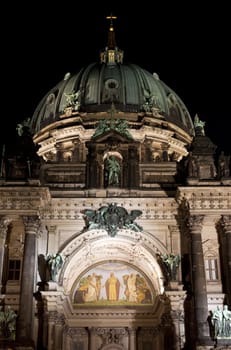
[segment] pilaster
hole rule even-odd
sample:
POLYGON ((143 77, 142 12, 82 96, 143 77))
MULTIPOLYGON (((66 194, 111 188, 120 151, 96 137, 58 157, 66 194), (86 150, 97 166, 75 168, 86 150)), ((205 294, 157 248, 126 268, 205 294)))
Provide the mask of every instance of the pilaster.
POLYGON ((185 342, 185 335, 184 314, 184 303, 186 296, 186 292, 184 291, 177 290, 175 291, 166 291, 166 296, 169 298, 171 307, 170 316, 171 317, 175 332, 175 348, 176 350, 184 348, 185 342))
POLYGON ((0 295, 2 292, 2 283, 3 275, 4 261, 5 251, 7 247, 6 248, 6 243, 7 231, 11 220, 7 219, 0 218, 0 295))
POLYGON ((32 296, 35 289, 35 274, 37 257, 36 246, 36 235, 40 226, 40 222, 37 216, 23 216, 25 231, 24 256, 23 262, 21 282, 20 309, 19 307, 19 318, 17 330, 17 338, 21 339, 25 339, 30 340, 32 332, 33 308, 33 300, 32 296))
POLYGON ((222 217, 221 224, 222 224, 225 235, 225 237, 226 247, 222 247, 224 248, 227 259, 226 263, 227 269, 227 277, 226 281, 227 285, 227 289, 228 303, 230 307, 231 305, 231 215, 223 215, 222 217))
POLYGON ((203 345, 210 341, 210 337, 208 321, 208 306, 207 299, 206 282, 204 262, 202 246, 202 241, 201 232, 203 224, 204 216, 202 215, 193 215, 189 217, 189 226, 191 238, 191 250, 192 272, 193 292, 194 296, 195 314, 196 326, 195 324, 196 332, 196 337, 199 344, 203 345))

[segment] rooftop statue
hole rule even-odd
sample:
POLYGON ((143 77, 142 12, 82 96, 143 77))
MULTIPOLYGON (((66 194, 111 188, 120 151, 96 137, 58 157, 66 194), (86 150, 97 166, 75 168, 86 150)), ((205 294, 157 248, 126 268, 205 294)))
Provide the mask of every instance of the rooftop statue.
POLYGON ((102 119, 104 120, 100 120, 94 133, 93 138, 95 138, 109 131, 114 130, 123 136, 127 137, 127 138, 131 139, 132 137, 128 130, 126 129, 128 128, 127 121, 122 119, 108 119, 110 120, 102 119))
POLYGON ((160 111, 161 106, 160 103, 158 96, 157 96, 149 91, 148 91, 144 89, 144 93, 145 103, 144 102, 143 107, 146 113, 147 112, 153 112, 155 110, 160 111))
POLYGON ((22 136, 24 131, 25 131, 25 129, 31 130, 30 129, 31 122, 30 118, 28 118, 24 120, 20 123, 18 123, 16 129, 19 136, 22 136))
POLYGON ((226 156, 224 153, 224 151, 222 151, 218 159, 218 174, 219 178, 226 177, 228 177, 230 172, 229 170, 230 156, 226 156))
POLYGON ((68 94, 64 93, 64 94, 66 97, 66 103, 64 109, 71 107, 76 111, 78 111, 80 107, 80 90, 76 91, 73 90, 72 92, 68 94))
POLYGON ((201 136, 205 136, 204 125, 205 127, 205 122, 200 120, 197 114, 196 114, 194 118, 194 126, 196 135, 201 136))

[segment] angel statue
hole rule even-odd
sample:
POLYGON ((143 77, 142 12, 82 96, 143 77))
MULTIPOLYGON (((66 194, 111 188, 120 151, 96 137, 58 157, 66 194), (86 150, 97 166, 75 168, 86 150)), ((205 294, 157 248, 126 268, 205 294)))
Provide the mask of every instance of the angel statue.
POLYGON ((179 255, 175 255, 172 253, 168 254, 165 254, 161 256, 163 262, 166 268, 168 277, 172 281, 176 281, 176 276, 177 270, 179 266, 180 261, 180 257, 179 255))
POLYGON ((56 254, 49 254, 47 257, 47 266, 50 273, 50 277, 52 281, 56 282, 57 280, 57 276, 58 272, 62 266, 63 264, 63 260, 60 254, 58 253, 56 254))
POLYGON ((76 91, 73 90, 72 92, 68 94, 64 93, 65 97, 66 97, 66 101, 65 108, 67 108, 71 107, 76 111, 78 111, 80 107, 80 96, 81 92, 80 90, 76 91))

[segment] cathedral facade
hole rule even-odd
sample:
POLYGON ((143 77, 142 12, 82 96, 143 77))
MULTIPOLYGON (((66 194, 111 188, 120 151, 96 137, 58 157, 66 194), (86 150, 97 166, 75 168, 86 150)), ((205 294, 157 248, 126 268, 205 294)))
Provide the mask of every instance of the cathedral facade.
POLYGON ((92 350, 152 350, 229 348, 231 342, 231 227, 231 180, 229 155, 216 154, 216 146, 206 134, 206 125, 197 114, 193 119, 181 98, 159 78, 156 73, 152 74, 135 64, 124 64, 122 51, 115 45, 114 24, 110 22, 107 47, 100 54, 99 62, 88 65, 74 75, 68 73, 39 103, 32 117, 18 125, 18 143, 13 152, 6 152, 2 156, 0 186, 0 303, 0 341, 3 349, 92 350))

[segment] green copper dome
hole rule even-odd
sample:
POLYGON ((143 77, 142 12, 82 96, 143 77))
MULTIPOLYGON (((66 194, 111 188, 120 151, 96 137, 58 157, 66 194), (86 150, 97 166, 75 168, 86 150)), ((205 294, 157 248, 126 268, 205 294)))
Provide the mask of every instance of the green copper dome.
POLYGON ((52 89, 47 94, 41 101, 35 111, 32 121, 32 129, 34 133, 38 133, 43 128, 63 118, 69 108, 69 115, 79 113, 83 118, 85 113, 97 113, 109 111, 112 102, 117 111, 126 113, 128 120, 130 113, 141 114, 139 113, 155 114, 157 111, 165 120, 175 124, 186 131, 191 135, 193 134, 193 124, 189 113, 185 105, 178 95, 163 82, 158 78, 157 74, 152 74, 140 67, 134 64, 125 64, 116 62, 110 63, 93 63, 81 69, 78 73, 71 76, 69 73, 52 89))
POLYGON ((106 47, 100 54, 100 60, 84 67, 78 72, 74 74, 67 73, 62 81, 61 81, 44 96, 35 111, 31 123, 32 131, 36 140, 40 140, 40 135, 46 138, 48 131, 71 127, 75 125, 82 125, 85 129, 94 128, 99 120, 108 118, 108 114, 113 104, 113 109, 118 113, 117 117, 126 120, 131 128, 136 128, 138 123, 142 123, 142 118, 145 118, 145 123, 149 123, 147 119, 155 119, 158 126, 171 130, 178 130, 177 133, 181 134, 181 130, 190 137, 194 135, 194 127, 189 113, 185 105, 178 95, 162 81, 161 81, 156 73, 152 74, 146 70, 135 64, 127 63, 123 63, 123 52, 116 46, 114 28, 112 22, 112 16, 110 16, 110 25, 108 35, 108 42, 106 47))

